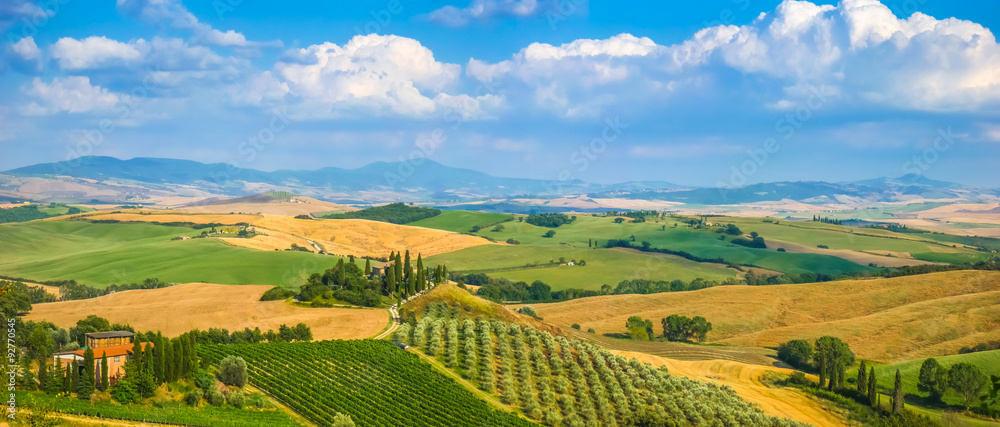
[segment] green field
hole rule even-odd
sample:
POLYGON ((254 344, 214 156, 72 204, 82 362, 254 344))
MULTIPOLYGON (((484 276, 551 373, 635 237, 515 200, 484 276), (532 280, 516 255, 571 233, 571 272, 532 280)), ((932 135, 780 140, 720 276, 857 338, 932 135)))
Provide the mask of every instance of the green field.
MULTIPOLYGON (((712 258, 720 257, 731 263, 752 265, 785 273, 798 274, 810 272, 831 274, 871 272, 872 268, 829 255, 779 252, 775 250, 750 248, 719 240, 720 235, 711 230, 696 229, 680 224, 674 229, 674 219, 659 222, 631 223, 615 223, 613 218, 579 215, 573 223, 551 229, 516 221, 504 223, 504 230, 497 232, 485 229, 475 234, 502 242, 513 238, 520 245, 489 245, 470 248, 429 258, 430 263, 446 263, 451 271, 485 271, 495 276, 526 281, 543 280, 555 289, 566 288, 598 289, 603 284, 615 285, 622 280, 641 278, 664 280, 700 278, 719 281, 736 276, 737 271, 715 264, 698 263, 677 257, 633 251, 626 253, 619 249, 610 250, 602 248, 609 239, 630 239, 634 236, 636 245, 648 240, 653 247, 687 252, 699 257, 712 258), (535 268, 526 269, 525 264, 546 264, 563 257, 566 261, 584 259, 588 265, 581 267, 535 268), (556 233, 552 238, 541 237, 550 229, 556 233)), ((808 234, 810 230, 792 229, 800 234, 808 234)))
POLYGON ((179 235, 194 236, 201 232, 192 228, 142 224, 97 224, 80 221, 38 221, 26 223, 0 225, 0 274, 37 280, 73 279, 92 286, 103 287, 113 283, 131 283, 154 277, 167 282, 204 282, 226 284, 263 284, 297 288, 309 274, 333 267, 340 258, 301 252, 279 251, 270 252, 230 246, 215 239, 170 240, 179 235))
POLYGON ((513 216, 508 214, 464 211, 443 211, 440 215, 406 224, 409 225, 458 232, 469 232, 473 226, 477 226, 483 227, 509 219, 513 216))
MULTIPOLYGON (((908 394, 917 395, 926 397, 926 393, 920 392, 917 387, 920 368, 925 359, 917 359, 893 364, 875 366, 879 386, 890 390, 894 383, 896 369, 900 370, 903 380, 904 392, 908 394)), ((975 365, 986 375, 1000 375, 1000 350, 992 350, 965 354, 935 357, 938 362, 946 368, 958 363, 969 363, 975 365)), ((948 390, 943 399, 946 404, 958 406, 962 405, 962 400, 954 391, 948 390)))
POLYGON ((943 235, 916 233, 896 233, 885 230, 843 226, 810 221, 804 222, 779 221, 779 224, 765 223, 762 218, 728 218, 711 218, 712 222, 733 223, 746 233, 756 231, 766 240, 771 239, 815 247, 822 244, 832 249, 844 249, 862 251, 886 251, 910 253, 914 258, 933 262, 963 263, 976 261, 987 258, 988 254, 965 248, 954 248, 950 242, 938 241, 934 237, 939 235, 943 239, 949 239, 943 235))

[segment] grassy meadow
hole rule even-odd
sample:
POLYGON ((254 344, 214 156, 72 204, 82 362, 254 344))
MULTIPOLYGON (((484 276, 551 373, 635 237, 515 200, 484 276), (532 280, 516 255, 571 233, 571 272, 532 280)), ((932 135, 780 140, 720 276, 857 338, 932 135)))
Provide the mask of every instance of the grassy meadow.
MULTIPOLYGON (((926 393, 919 391, 917 386, 921 365, 927 358, 920 358, 897 363, 875 366, 876 376, 881 387, 891 389, 894 383, 896 369, 900 370, 903 381, 904 394, 926 397, 926 393)), ((945 369, 957 363, 968 363, 974 365, 983 373, 988 376, 993 375, 1000 375, 1000 350, 992 350, 972 353, 934 357, 945 369)), ((959 406, 963 405, 961 397, 950 389, 943 397, 945 404, 959 406)), ((856 377, 856 372, 852 375, 856 377)))
POLYGON ((226 284, 263 284, 296 288, 310 274, 334 266, 340 258, 301 252, 265 251, 230 246, 216 239, 171 240, 178 236, 195 236, 202 231, 191 228, 143 224, 97 224, 80 221, 38 221, 0 226, 3 242, 0 246, 0 274, 39 280, 73 279, 92 286, 103 287, 113 283, 141 282, 145 278, 154 277, 170 282, 204 282, 226 284))
MULTIPOLYGON (((485 271, 496 276, 525 281, 542 280, 556 288, 573 288, 597 289, 604 284, 614 285, 623 280, 642 278, 666 280, 699 278, 721 281, 737 275, 736 271, 718 264, 695 262, 673 256, 603 248, 609 239, 635 239, 635 245, 647 240, 654 247, 687 252, 706 259, 720 257, 729 262, 752 265, 766 269, 794 274, 811 272, 831 274, 871 272, 873 268, 830 255, 806 253, 789 253, 768 249, 749 248, 718 239, 722 235, 711 230, 693 228, 670 218, 660 222, 630 223, 615 223, 612 217, 579 215, 573 223, 550 229, 517 221, 505 222, 501 231, 493 231, 493 227, 485 228, 474 234, 501 242, 514 239, 518 245, 489 245, 471 248, 430 257, 431 263, 446 263, 452 271, 485 271), (561 258, 568 261, 584 259, 588 265, 581 267, 525 268, 526 265, 548 264, 561 258), (542 237, 549 230, 556 231, 552 238, 542 237)), ((785 227, 795 234, 808 235, 812 230, 785 227)))

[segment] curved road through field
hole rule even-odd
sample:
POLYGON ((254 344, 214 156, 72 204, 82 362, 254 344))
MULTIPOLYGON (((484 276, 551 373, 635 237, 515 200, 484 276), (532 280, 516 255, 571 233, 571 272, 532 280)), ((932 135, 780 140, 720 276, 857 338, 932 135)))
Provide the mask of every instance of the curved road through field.
MULTIPOLYGON (((396 330, 398 329, 402 322, 397 310, 397 304, 393 304, 388 310, 393 324, 387 329, 373 338, 374 339, 382 339, 388 336, 396 330)), ((402 301, 404 304, 418 297, 432 289, 433 289, 433 285, 420 292, 402 301)))

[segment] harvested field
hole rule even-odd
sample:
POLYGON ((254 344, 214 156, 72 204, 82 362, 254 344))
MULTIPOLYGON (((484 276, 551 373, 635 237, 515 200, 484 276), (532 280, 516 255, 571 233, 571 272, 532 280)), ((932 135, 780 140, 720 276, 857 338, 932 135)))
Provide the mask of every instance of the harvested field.
POLYGON ((627 317, 636 315, 653 320, 655 331, 660 332, 659 320, 671 314, 706 317, 714 325, 708 341, 740 347, 773 347, 792 339, 814 339, 824 335, 833 335, 844 339, 861 358, 885 361, 895 361, 954 353, 961 347, 1000 338, 1000 272, 958 271, 885 279, 855 280, 805 284, 764 286, 723 286, 696 291, 639 295, 618 295, 587 298, 558 303, 531 304, 545 321, 567 329, 575 322, 584 329, 595 328, 598 334, 624 332, 627 317))
POLYGON ((188 283, 160 289, 124 291, 92 299, 39 304, 34 305, 26 320, 45 320, 66 328, 74 326, 77 321, 93 314, 106 318, 112 323, 129 324, 139 330, 160 331, 169 336, 175 336, 193 329, 225 328, 231 331, 257 327, 277 330, 281 324, 294 325, 301 322, 311 326, 315 340, 340 339, 359 339, 375 336, 386 327, 389 320, 387 311, 380 309, 328 308, 306 308, 294 306, 284 301, 259 301, 260 296, 271 287, 257 285, 235 286, 201 283, 188 283))
POLYGON ((657 366, 666 366, 670 373, 700 381, 712 382, 731 387, 744 399, 760 406, 766 414, 783 417, 817 426, 848 426, 846 422, 840 415, 828 408, 816 398, 794 388, 781 388, 768 386, 761 380, 769 371, 787 375, 795 371, 790 369, 769 368, 737 362, 712 360, 706 361, 681 361, 639 353, 614 351, 618 354, 657 366))

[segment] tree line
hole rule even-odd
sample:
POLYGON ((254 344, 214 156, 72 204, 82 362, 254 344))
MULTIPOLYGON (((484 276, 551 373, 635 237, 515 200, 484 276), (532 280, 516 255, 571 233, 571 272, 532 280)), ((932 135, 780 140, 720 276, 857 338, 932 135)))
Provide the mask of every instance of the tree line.
POLYGON ((524 222, 541 227, 556 228, 562 225, 569 224, 576 220, 576 216, 569 216, 559 213, 541 213, 539 214, 533 213, 524 218, 524 222))
POLYGON ((358 211, 350 212, 329 214, 321 217, 327 219, 364 219, 397 224, 406 224, 433 217, 441 214, 441 210, 433 208, 418 207, 401 203, 392 203, 387 205, 372 207, 358 211))
MULTIPOLYGON (((703 342, 712 328, 712 324, 700 315, 692 318, 675 314, 674 314, 660 320, 662 331, 661 337, 668 341, 679 342, 690 342, 694 341, 703 342)), ((648 319, 643 319, 639 316, 630 316, 626 322, 627 335, 634 340, 654 340, 656 336, 653 330, 653 323, 648 319)))
POLYGON ((299 301, 308 302, 317 307, 330 306, 337 300, 360 306, 375 307, 381 306, 383 296, 400 300, 423 291, 432 285, 443 283, 448 274, 446 265, 439 265, 434 268, 425 267, 421 254, 417 255, 415 262, 411 260, 410 251, 401 252, 391 252, 387 264, 381 268, 372 266, 369 258, 365 260, 364 268, 358 265, 355 257, 349 256, 347 263, 342 259, 333 267, 323 272, 310 275, 297 294, 279 288, 271 289, 262 296, 261 300, 283 299, 294 295, 299 301))

